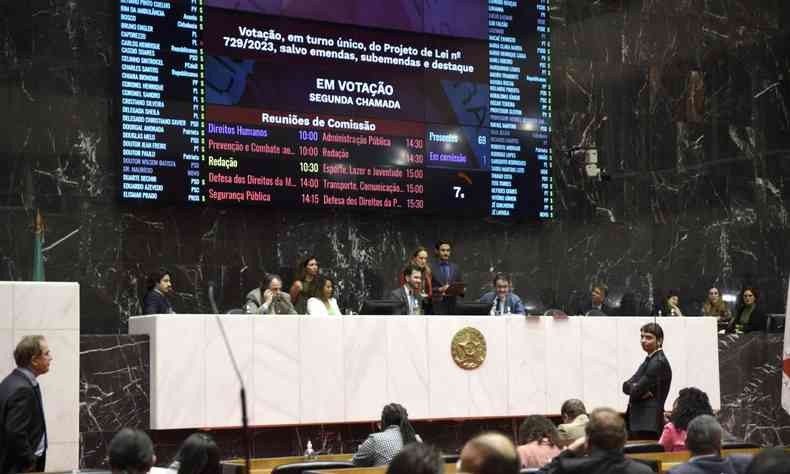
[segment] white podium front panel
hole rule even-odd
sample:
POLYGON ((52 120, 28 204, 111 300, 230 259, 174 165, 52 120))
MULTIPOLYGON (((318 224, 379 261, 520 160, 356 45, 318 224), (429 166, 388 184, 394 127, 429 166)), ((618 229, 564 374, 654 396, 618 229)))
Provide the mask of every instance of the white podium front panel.
MULTIPOLYGON (((606 405, 624 411, 628 400, 621 392, 622 382, 632 375, 644 358, 639 342, 639 328, 654 318, 618 317, 574 317, 563 319, 544 317, 480 317, 346 316, 338 317, 221 315, 246 386, 250 423, 255 426, 351 422, 377 420, 383 405, 394 401, 405 405, 412 419, 496 417, 559 413, 562 402, 569 397, 583 399, 589 409, 606 405), (487 357, 481 368, 465 371, 454 364, 450 349, 453 334, 468 325, 477 329, 486 337, 487 357)), ((130 318, 130 333, 151 335, 151 429, 168 429, 240 426, 239 385, 228 357, 214 315, 156 315, 130 318)), ((707 392, 715 410, 720 408, 717 330, 715 318, 659 318, 665 333, 665 351, 673 370, 673 381, 667 404, 669 408, 680 389, 691 384, 707 392)))

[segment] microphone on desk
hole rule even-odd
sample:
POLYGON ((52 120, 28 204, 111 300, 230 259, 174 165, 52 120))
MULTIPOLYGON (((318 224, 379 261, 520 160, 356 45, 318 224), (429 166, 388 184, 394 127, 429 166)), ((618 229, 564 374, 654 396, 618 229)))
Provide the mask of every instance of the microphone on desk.
POLYGON ((208 297, 212 310, 214 314, 219 314, 219 310, 215 300, 214 291, 215 287, 215 283, 212 281, 208 281, 208 287, 207 294, 208 292, 208 297))
POLYGON ((249 427, 247 411, 246 394, 244 383, 230 344, 229 340, 224 329, 213 295, 214 283, 210 281, 208 284, 208 293, 210 302, 215 313, 215 318, 219 327, 221 335, 225 344, 229 358, 231 359, 232 365, 240 386, 239 394, 241 403, 242 421, 245 448, 244 452, 245 466, 245 474, 251 474, 251 435, 249 427))

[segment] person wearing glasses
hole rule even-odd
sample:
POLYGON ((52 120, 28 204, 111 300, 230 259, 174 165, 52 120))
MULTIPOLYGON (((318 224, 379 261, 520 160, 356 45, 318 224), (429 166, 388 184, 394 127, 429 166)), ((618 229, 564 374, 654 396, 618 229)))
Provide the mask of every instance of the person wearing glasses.
POLYGON ((709 288, 707 300, 702 307, 702 316, 715 317, 721 320, 728 320, 732 317, 730 311, 727 305, 724 301, 718 288, 709 288))
POLYGON ((745 287, 741 292, 738 304, 733 318, 728 328, 728 332, 745 332, 762 331, 766 330, 767 322, 767 315, 759 306, 757 302, 758 296, 756 290, 752 287, 745 287))

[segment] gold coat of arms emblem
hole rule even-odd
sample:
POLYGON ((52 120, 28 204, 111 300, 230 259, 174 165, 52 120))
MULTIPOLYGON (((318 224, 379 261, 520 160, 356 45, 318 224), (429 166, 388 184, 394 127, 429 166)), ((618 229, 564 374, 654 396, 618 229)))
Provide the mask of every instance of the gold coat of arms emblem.
POLYGON ((451 348, 451 354, 456 365, 460 368, 467 370, 473 370, 481 366, 485 359, 487 350, 485 338, 480 331, 472 327, 465 327, 457 332, 452 339, 451 348))

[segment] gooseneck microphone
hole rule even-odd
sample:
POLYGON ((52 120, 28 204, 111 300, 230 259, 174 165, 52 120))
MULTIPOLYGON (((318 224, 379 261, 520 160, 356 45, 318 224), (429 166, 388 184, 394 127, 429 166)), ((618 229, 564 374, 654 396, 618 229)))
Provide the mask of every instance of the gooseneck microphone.
POLYGON ((251 435, 248 420, 245 385, 226 333, 224 329, 214 297, 214 282, 210 281, 208 284, 208 292, 209 300, 214 311, 215 317, 228 354, 239 383, 240 388, 239 393, 241 403, 242 421, 245 448, 244 452, 245 466, 245 474, 251 474, 251 435))

